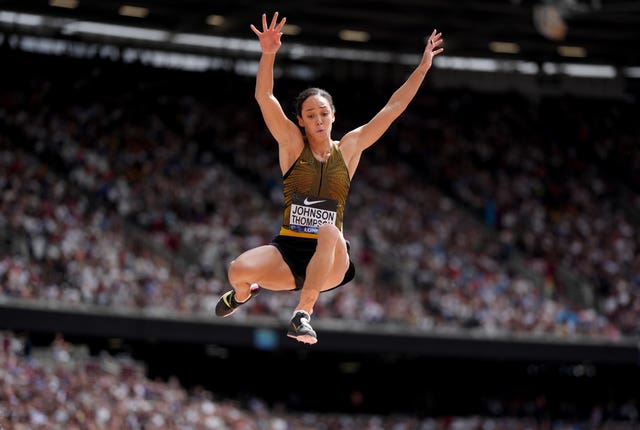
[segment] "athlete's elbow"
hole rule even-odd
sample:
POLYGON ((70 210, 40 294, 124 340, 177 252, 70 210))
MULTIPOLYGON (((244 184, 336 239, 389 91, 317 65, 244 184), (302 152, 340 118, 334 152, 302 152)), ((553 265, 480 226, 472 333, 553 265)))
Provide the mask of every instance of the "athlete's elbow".
POLYGON ((407 108, 410 102, 402 100, 394 100, 387 105, 386 110, 389 116, 395 118, 399 117, 407 108))
POLYGON ((271 96, 271 93, 263 91, 255 91, 254 96, 258 104, 262 104, 266 103, 270 100, 271 96))

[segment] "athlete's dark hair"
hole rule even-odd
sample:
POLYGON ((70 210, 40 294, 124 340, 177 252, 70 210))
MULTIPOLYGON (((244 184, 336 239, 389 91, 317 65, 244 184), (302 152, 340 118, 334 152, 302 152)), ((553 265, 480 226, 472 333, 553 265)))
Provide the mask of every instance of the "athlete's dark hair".
POLYGON ((327 99, 333 112, 335 112, 335 108, 332 97, 326 90, 319 88, 315 87, 311 87, 304 90, 296 97, 294 102, 296 115, 303 116, 301 111, 303 102, 311 96, 318 95, 323 97, 327 99))

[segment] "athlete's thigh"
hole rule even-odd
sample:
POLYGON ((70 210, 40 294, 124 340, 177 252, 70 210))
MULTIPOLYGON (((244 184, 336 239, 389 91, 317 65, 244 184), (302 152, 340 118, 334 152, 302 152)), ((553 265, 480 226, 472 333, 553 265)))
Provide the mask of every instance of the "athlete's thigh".
POLYGON ((285 262, 279 250, 274 245, 264 245, 246 251, 236 258, 232 264, 237 264, 245 271, 245 275, 263 288, 271 290, 293 290, 295 286, 294 278, 289 267, 285 262))
POLYGON ((343 280, 346 272, 349 267, 349 257, 345 239, 341 236, 336 243, 335 250, 333 267, 331 269, 326 284, 322 287, 322 291, 333 288, 340 284, 343 280))

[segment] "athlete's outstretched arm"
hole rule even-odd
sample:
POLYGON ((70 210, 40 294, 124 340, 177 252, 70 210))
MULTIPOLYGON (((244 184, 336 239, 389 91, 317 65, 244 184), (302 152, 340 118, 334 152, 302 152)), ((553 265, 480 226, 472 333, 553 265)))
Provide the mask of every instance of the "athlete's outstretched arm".
POLYGON ((443 43, 442 34, 434 29, 429 38, 420 62, 404 83, 394 92, 384 107, 366 124, 346 134, 342 143, 347 151, 354 150, 356 155, 376 142, 386 131, 390 126, 405 110, 416 94, 432 64, 434 57, 442 52, 444 48, 438 47, 443 43), (354 148, 347 148, 352 145, 354 148))
POLYGON ((252 23, 250 27, 259 39, 262 52, 256 77, 255 97, 260 107, 265 122, 269 130, 279 145, 279 154, 281 170, 286 171, 294 160, 299 154, 298 146, 302 143, 300 130, 285 114, 279 102, 273 93, 274 85, 273 71, 276 55, 281 45, 281 31, 287 19, 283 17, 278 23, 278 12, 275 12, 270 23, 267 23, 266 13, 262 15, 262 31, 258 30, 252 23))

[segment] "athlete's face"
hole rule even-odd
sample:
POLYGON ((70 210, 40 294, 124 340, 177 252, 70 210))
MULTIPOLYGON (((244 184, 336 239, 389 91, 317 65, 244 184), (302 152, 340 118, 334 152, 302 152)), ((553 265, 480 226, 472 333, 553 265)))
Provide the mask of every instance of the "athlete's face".
POLYGON ((310 138, 316 138, 320 139, 326 137, 330 138, 332 126, 332 124, 335 119, 334 113, 330 104, 326 98, 319 95, 314 95, 307 98, 302 104, 301 115, 298 116, 299 125, 305 129, 306 135, 310 138))

